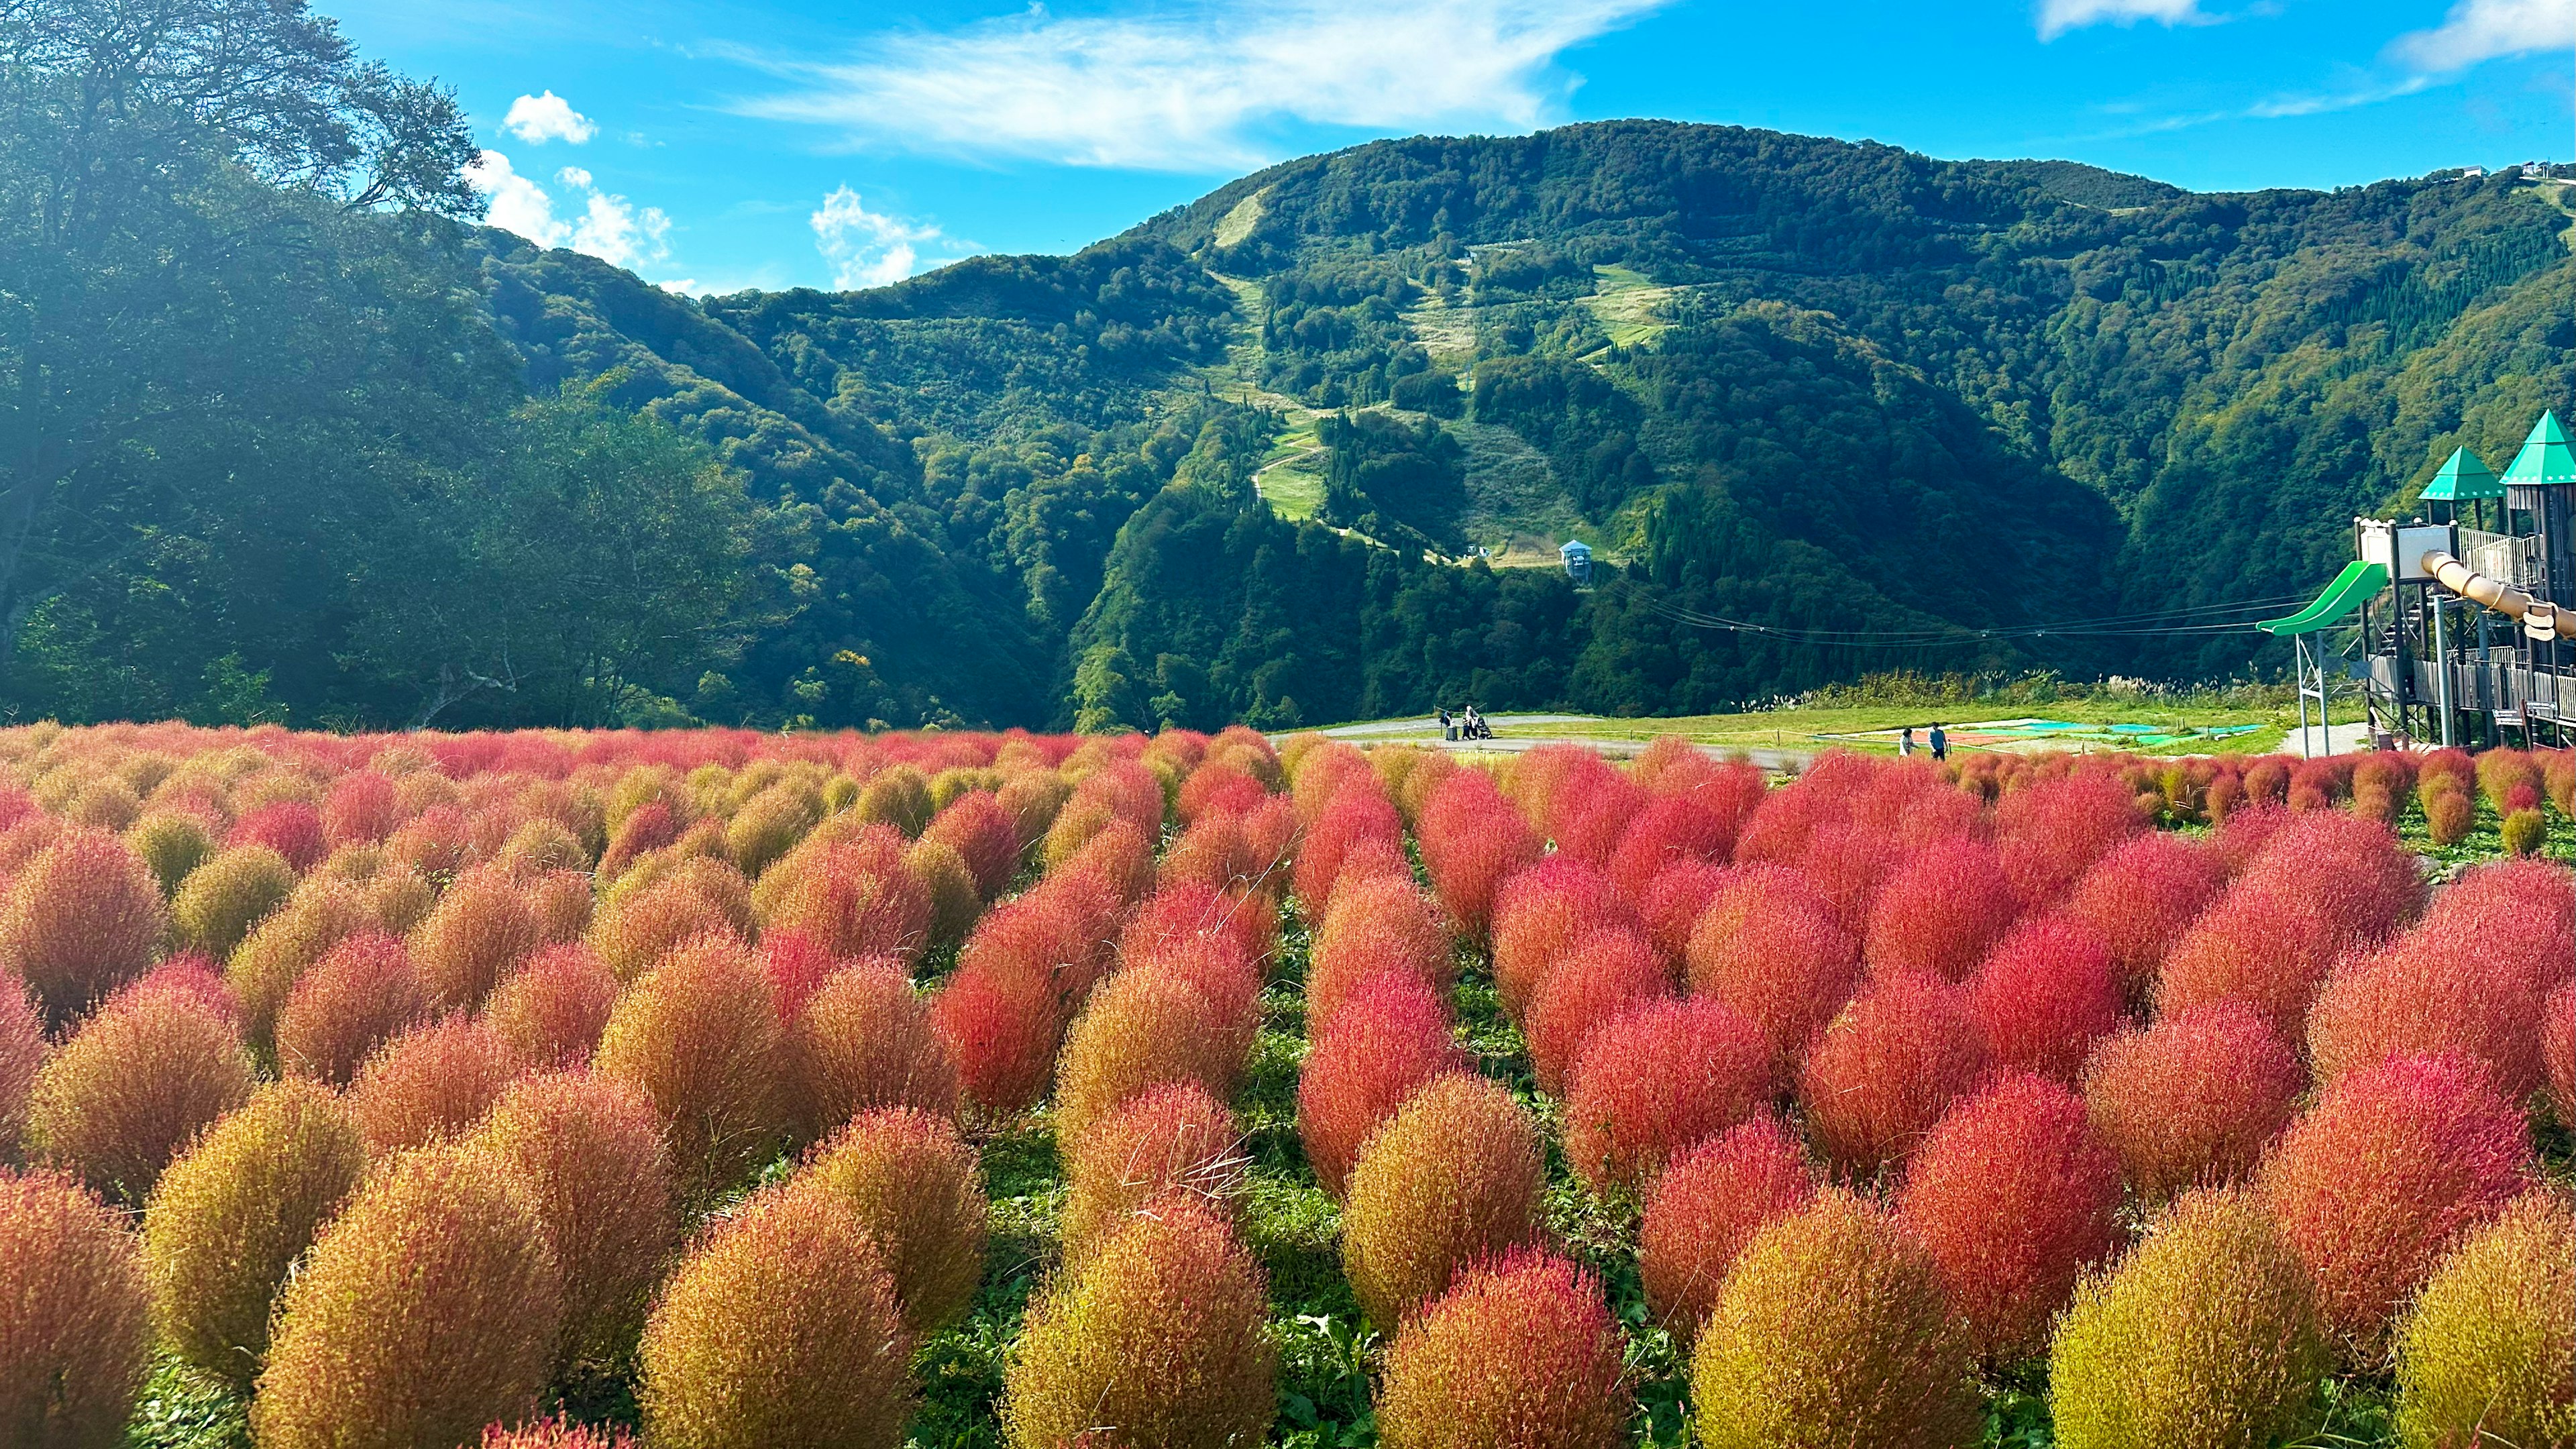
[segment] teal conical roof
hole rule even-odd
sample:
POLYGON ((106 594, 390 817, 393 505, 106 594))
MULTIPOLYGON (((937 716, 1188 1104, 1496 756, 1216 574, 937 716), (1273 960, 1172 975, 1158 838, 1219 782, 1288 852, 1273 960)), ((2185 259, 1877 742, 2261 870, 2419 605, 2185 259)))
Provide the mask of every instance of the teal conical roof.
POLYGON ((2505 475, 2505 483, 2518 486, 2576 485, 2576 449, 2553 412, 2547 412, 2537 423, 2505 475))
POLYGON ((2423 500, 2461 502, 2504 498, 2504 488, 2492 470, 2466 448, 2458 448, 2453 453, 2421 495, 2423 500))

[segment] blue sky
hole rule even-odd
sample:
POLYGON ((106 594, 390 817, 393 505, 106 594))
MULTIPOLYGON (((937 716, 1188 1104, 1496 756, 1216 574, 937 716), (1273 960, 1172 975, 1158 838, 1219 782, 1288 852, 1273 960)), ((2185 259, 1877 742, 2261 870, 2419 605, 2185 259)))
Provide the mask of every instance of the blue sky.
POLYGON ((456 85, 487 150, 478 174, 499 225, 596 254, 687 291, 876 284, 978 251, 1070 251, 1270 161, 1393 134, 1519 132, 1574 120, 1658 116, 1883 141, 1944 157, 2065 157, 2209 190, 2348 184, 2462 164, 2570 158, 2576 147, 2576 0, 1514 0, 1091 0, 1046 4, 723 5, 682 0, 318 0, 369 55, 456 85))

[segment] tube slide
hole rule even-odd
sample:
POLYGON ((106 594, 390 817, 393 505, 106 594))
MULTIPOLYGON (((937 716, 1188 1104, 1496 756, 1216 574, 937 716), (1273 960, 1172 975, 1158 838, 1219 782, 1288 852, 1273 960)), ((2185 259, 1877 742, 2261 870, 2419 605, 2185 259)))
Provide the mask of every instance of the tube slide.
POLYGON ((2576 609, 2562 610, 2511 585, 2477 573, 2455 557, 2437 550, 2423 554, 2420 568, 2447 591, 2520 622, 2527 633, 2536 638, 2576 639, 2576 609))

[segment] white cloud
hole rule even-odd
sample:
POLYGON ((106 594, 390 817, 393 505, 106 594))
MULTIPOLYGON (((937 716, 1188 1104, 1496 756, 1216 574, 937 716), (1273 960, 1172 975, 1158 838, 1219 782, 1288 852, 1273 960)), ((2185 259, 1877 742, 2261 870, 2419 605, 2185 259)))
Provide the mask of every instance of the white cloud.
POLYGON ((2576 0, 2457 0, 2440 28, 2403 35, 2389 48, 2393 57, 2429 73, 2456 71, 2489 59, 2541 50, 2566 49, 2576 44, 2576 0))
POLYGON ((2132 25, 2142 20, 2154 20, 2170 26, 2204 21, 2210 18, 2199 10, 2197 0, 2041 0, 2038 16, 2039 35, 2049 41, 2066 32, 2104 23, 2132 25))
POLYGON ((488 200, 487 223, 548 247, 563 246, 571 230, 554 216, 552 199, 535 181, 516 173, 506 154, 486 149, 464 173, 466 180, 488 200))
POLYGON ((635 206, 627 198, 600 190, 587 170, 567 167, 557 174, 557 183, 580 194, 581 214, 569 219, 556 216, 554 197, 532 179, 517 173, 505 154, 486 149, 465 173, 469 182, 488 199, 487 221, 546 247, 567 247, 632 270, 666 259, 670 220, 660 208, 635 206))
POLYGON ((1440 127, 1534 128, 1558 114, 1578 79, 1554 67, 1562 52, 1666 5, 1670 0, 1424 0, 1399 6, 1379 0, 1246 0, 1130 17, 1058 17, 1035 5, 1021 16, 891 39, 863 58, 837 65, 774 64, 805 83, 800 90, 747 104, 749 114, 817 123, 932 149, 1026 156, 1065 163, 1195 172, 1244 168, 1267 159, 1259 131, 1283 120, 1394 131, 1440 127))
POLYGON ((943 239, 939 227, 866 210, 858 193, 845 184, 837 188, 809 218, 819 252, 833 267, 834 285, 842 291, 889 285, 912 275, 919 265, 918 245, 943 239))
POLYGON ((566 101, 548 90, 537 96, 522 95, 513 102, 502 123, 503 128, 528 144, 540 144, 552 140, 561 140, 576 145, 588 142, 597 133, 597 127, 590 119, 573 110, 566 101))
POLYGON ((660 208, 634 206, 625 198, 593 189, 588 192, 583 216, 574 224, 571 249, 592 255, 632 271, 667 258, 669 251, 666 241, 671 222, 660 208))

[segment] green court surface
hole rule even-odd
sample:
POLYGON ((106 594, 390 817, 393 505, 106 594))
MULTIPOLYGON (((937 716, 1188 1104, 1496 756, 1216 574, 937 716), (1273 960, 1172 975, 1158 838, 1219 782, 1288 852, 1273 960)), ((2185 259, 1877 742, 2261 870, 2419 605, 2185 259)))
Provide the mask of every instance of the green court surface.
MULTIPOLYGON (((2258 731, 2262 726, 2251 723, 2205 726, 2171 723, 2084 722, 2034 718, 1944 723, 1947 740, 1956 747, 1999 749, 2038 747, 2060 748, 2094 746, 2125 749, 2152 748, 2195 742, 2215 742, 2258 731)), ((1901 728, 1818 734, 1818 740, 1881 744, 1895 743, 1901 728)), ((1928 726, 1915 726, 1918 746, 1928 739, 1928 726)))

